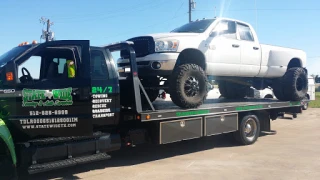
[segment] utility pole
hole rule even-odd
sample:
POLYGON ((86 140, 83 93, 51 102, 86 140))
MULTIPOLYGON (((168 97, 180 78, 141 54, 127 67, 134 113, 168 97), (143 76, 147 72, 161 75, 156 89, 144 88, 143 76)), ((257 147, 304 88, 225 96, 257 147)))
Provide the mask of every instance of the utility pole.
POLYGON ((214 9, 215 16, 213 17, 216 17, 216 5, 215 7, 215 11, 214 9))
POLYGON ((41 17, 40 22, 41 23, 44 25, 46 24, 47 25, 46 30, 42 30, 42 33, 41 38, 46 40, 46 42, 53 40, 54 36, 54 34, 51 30, 50 32, 50 28, 53 24, 53 22, 50 22, 50 19, 47 19, 43 17, 41 17))
POLYGON ((191 15, 192 9, 195 9, 196 2, 193 1, 195 0, 189 0, 189 22, 191 22, 191 15))

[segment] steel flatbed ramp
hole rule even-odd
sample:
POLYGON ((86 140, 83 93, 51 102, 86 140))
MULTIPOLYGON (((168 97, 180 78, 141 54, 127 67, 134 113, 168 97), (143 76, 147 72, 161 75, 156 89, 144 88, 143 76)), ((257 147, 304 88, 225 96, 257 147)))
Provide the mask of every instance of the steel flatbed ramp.
POLYGON ((256 110, 269 109, 280 108, 284 108, 296 106, 301 106, 301 101, 283 101, 268 99, 254 99, 248 98, 240 100, 229 100, 221 98, 219 99, 207 99, 199 108, 193 109, 182 109, 170 101, 155 101, 153 104, 156 111, 144 111, 141 115, 141 121, 152 121, 159 120, 172 119, 184 117, 192 117, 218 114, 236 112, 256 110))

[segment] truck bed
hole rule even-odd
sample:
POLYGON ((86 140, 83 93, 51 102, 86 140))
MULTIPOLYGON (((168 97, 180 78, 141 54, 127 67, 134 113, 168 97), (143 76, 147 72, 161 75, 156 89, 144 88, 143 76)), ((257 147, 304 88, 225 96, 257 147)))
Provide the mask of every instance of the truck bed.
POLYGON ((249 98, 233 100, 221 98, 217 99, 209 99, 205 100, 204 104, 198 108, 194 109, 183 109, 177 106, 171 101, 154 101, 153 105, 156 111, 149 111, 147 110, 141 113, 141 121, 159 120, 179 118, 184 116, 191 117, 205 115, 211 115, 225 113, 244 111, 263 109, 285 108, 295 106, 301 106, 301 101, 290 102, 292 101, 282 101, 270 99, 257 99, 249 98), (148 115, 151 118, 147 118, 148 115))

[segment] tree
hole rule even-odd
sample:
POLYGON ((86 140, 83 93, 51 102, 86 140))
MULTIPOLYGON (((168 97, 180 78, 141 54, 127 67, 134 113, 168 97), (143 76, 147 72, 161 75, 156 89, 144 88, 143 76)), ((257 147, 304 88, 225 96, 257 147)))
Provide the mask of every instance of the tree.
POLYGON ((315 77, 315 81, 316 83, 320 83, 320 79, 319 75, 316 75, 315 77))

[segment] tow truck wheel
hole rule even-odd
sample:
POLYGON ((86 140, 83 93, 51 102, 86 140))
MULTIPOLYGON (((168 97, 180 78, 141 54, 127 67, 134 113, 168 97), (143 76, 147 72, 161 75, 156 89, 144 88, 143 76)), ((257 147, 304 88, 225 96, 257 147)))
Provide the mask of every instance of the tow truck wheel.
POLYGON ((305 97, 304 102, 302 103, 304 103, 302 107, 302 110, 307 110, 308 108, 308 102, 305 102, 309 100, 309 98, 307 97, 305 97))
POLYGON ((182 108, 195 108, 199 107, 203 103, 207 96, 208 90, 208 80, 203 69, 199 66, 195 64, 183 64, 175 68, 170 79, 169 88, 169 92, 171 99, 173 103, 182 108))
POLYGON ((8 149, 5 145, 3 141, 0 140, 0 179, 7 180, 14 180, 18 179, 17 175, 17 171, 12 161, 12 159, 10 155, 10 153, 8 149))
POLYGON ((260 134, 260 123, 258 117, 255 115, 247 115, 242 118, 241 118, 239 122, 238 131, 234 132, 234 134, 233 134, 236 141, 242 145, 248 145, 252 144, 256 142, 260 134))

